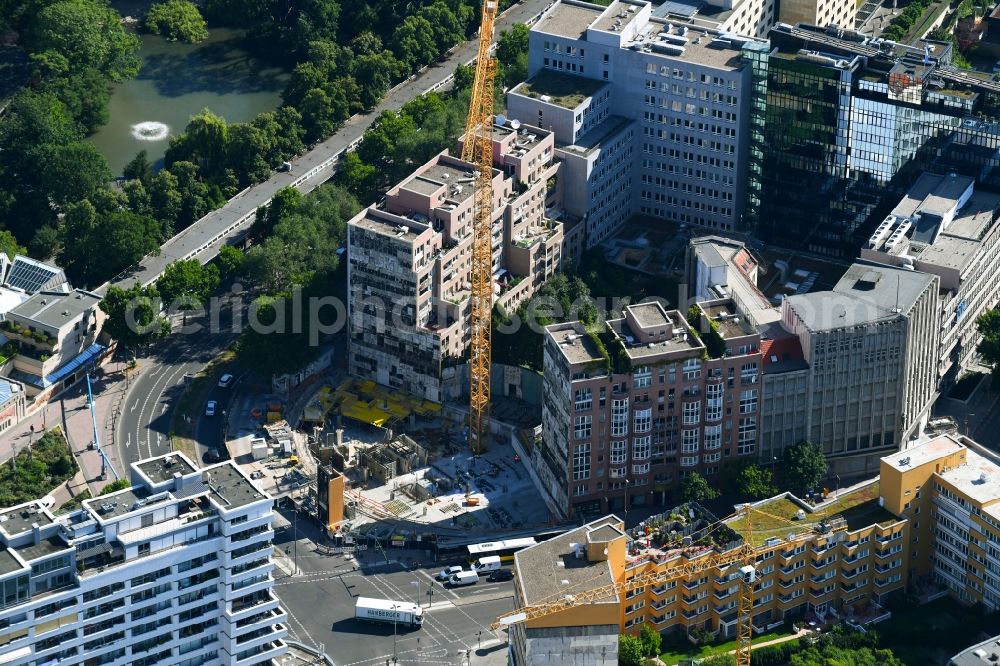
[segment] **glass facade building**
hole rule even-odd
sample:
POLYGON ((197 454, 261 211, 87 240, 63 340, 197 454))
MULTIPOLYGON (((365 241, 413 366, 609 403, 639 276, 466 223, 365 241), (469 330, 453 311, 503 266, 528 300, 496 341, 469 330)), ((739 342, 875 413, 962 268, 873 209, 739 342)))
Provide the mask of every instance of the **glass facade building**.
POLYGON ((856 256, 858 247, 922 172, 955 172, 974 177, 985 186, 1000 184, 1000 128, 1000 84, 962 72, 924 56, 889 54, 867 45, 835 39, 803 28, 778 29, 771 31, 772 50, 768 65, 761 207, 758 231, 763 240, 776 245, 793 244, 809 252, 844 258, 856 256))

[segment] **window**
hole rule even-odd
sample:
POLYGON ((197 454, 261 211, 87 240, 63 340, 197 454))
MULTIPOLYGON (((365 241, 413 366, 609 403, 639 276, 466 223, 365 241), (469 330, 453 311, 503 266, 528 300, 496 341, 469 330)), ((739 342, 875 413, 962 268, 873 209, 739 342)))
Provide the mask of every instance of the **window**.
POLYGON ((633 438, 633 449, 632 454, 634 460, 644 460, 650 458, 651 444, 651 436, 642 437, 633 438))
POLYGON ((741 371, 741 380, 745 383, 755 383, 757 378, 757 362, 750 362, 743 365, 741 371))
POLYGON ((700 409, 701 405, 700 401, 696 401, 692 402, 683 402, 683 412, 682 423, 687 425, 696 424, 698 423, 700 415, 700 409))
POLYGON ((698 359, 690 359, 685 361, 683 366, 684 378, 686 380, 696 379, 700 377, 701 372, 701 361, 698 359))
POLYGON ((699 439, 699 431, 696 427, 695 429, 686 429, 682 430, 682 452, 689 453, 698 451, 699 439))
POLYGON ((680 459, 680 466, 685 467, 693 466, 697 465, 698 460, 698 456, 682 456, 680 459))
POLYGON ((642 410, 638 410, 634 413, 633 428, 633 433, 642 433, 649 432, 651 428, 652 418, 652 408, 642 410))
POLYGON ((627 431, 628 405, 628 398, 623 399, 614 399, 612 402, 612 411, 611 434, 613 436, 622 437, 626 435, 627 431))
POLYGON ((575 411, 589 411, 592 407, 592 390, 589 388, 575 390, 575 411))
POLYGON ((645 474, 649 472, 650 468, 650 463, 645 463, 633 465, 632 470, 633 474, 645 474))
POLYGON ((624 439, 619 441, 612 441, 610 444, 610 460, 611 464, 623 464, 626 462, 627 454, 627 443, 624 439))
POLYGON ((739 412, 742 414, 754 413, 757 409, 758 393, 756 389, 747 390, 741 391, 740 404, 739 412))
POLYGON ((591 437, 592 423, 592 416, 587 415, 585 416, 577 416, 575 422, 574 435, 576 439, 585 439, 591 437))
POLYGON ((588 487, 584 484, 579 485, 575 486, 574 493, 575 496, 581 496, 586 495, 588 491, 588 487))
POLYGON ((738 439, 738 449, 737 451, 739 455, 744 455, 754 452, 756 441, 756 417, 748 417, 746 418, 741 418, 739 422, 738 439))
POLYGON ((704 430, 704 442, 706 450, 715 450, 721 448, 721 438, 722 430, 721 425, 716 425, 712 426, 706 426, 704 430))
POLYGON ((585 480, 590 477, 591 465, 591 444, 584 444, 576 447, 573 456, 573 477, 575 481, 585 480))
POLYGON ((635 389, 647 388, 652 384, 652 373, 649 366, 642 366, 633 371, 633 384, 635 389))

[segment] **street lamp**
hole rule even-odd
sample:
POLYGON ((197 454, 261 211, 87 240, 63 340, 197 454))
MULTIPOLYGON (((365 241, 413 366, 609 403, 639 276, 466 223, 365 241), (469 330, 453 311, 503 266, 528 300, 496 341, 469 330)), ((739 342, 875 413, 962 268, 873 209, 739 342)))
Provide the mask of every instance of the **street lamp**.
POLYGON ((417 589, 415 600, 419 609, 421 607, 420 596, 420 582, 418 578, 417 580, 411 581, 410 585, 416 585, 417 589))
POLYGON ((478 644, 477 649, 481 648, 482 630, 479 630, 477 634, 478 640, 478 644))
POLYGON ((429 608, 431 608, 433 603, 433 598, 434 590, 433 586, 428 589, 427 593, 429 597, 428 609, 429 608))
POLYGON ((397 657, 397 625, 398 613, 396 612, 398 608, 398 604, 392 604, 392 610, 394 611, 393 618, 394 635, 393 650, 393 663, 395 664, 398 662, 397 657))
POLYGON ((840 479, 839 474, 835 474, 836 482, 836 487, 834 495, 835 499, 837 497, 839 493, 840 479))

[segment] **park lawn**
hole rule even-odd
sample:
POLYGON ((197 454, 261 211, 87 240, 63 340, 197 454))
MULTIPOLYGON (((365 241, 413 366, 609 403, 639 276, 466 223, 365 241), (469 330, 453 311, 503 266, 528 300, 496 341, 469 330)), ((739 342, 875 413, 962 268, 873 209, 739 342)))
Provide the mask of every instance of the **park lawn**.
MULTIPOLYGON (((730 652, 736 650, 736 641, 732 640, 721 643, 702 646, 691 645, 683 635, 679 634, 677 638, 673 640, 668 650, 660 654, 660 659, 668 666, 674 666, 684 660, 697 659, 730 652)), ((794 635, 796 633, 789 623, 775 630, 754 636, 751 646, 776 639, 794 635)))
POLYGON ((64 482, 74 476, 78 468, 61 428, 56 427, 47 431, 32 442, 30 459, 26 440, 14 440, 18 450, 16 461, 16 470, 6 461, 0 468, 0 507, 9 507, 43 497, 64 482))

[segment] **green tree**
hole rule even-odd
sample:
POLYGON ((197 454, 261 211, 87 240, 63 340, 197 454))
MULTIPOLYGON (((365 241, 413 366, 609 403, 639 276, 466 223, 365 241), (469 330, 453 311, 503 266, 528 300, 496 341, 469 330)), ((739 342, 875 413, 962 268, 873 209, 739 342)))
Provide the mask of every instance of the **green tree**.
POLYGON ((204 40, 209 36, 206 24, 197 7, 192 3, 186 0, 169 0, 165 2, 154 4, 150 7, 145 18, 144 25, 147 30, 153 34, 162 35, 170 40, 177 40, 189 43, 197 43, 204 40))
POLYGON ((158 219, 169 229, 173 230, 180 215, 182 206, 182 197, 179 187, 178 178, 169 170, 163 169, 151 178, 147 188, 154 218, 158 219))
POLYGON ((172 307, 176 302, 178 309, 197 309, 199 304, 206 306, 212 294, 218 286, 220 281, 219 268, 213 264, 203 265, 196 259, 174 261, 167 265, 163 273, 156 283, 157 289, 167 307, 172 307))
POLYGON ((99 306, 107 315, 102 329, 129 350, 162 338, 169 334, 170 326, 166 319, 159 315, 160 309, 159 295, 154 287, 144 288, 137 284, 127 290, 113 285, 109 287, 99 306))
POLYGON ((475 72, 473 68, 464 64, 460 64, 456 66, 454 77, 454 88, 457 90, 463 90, 471 88, 472 84, 474 81, 475 72))
POLYGON ((646 663, 643 643, 640 638, 625 634, 619 635, 619 664, 622 666, 642 666, 646 663))
POLYGON ((817 488, 826 475, 827 471, 827 463, 822 448, 818 445, 804 441, 796 444, 786 449, 784 456, 783 474, 794 492, 801 494, 809 490, 817 488))
POLYGON ((741 495, 753 500, 763 499, 775 495, 778 491, 773 482, 771 470, 763 468, 756 464, 751 463, 743 466, 736 476, 736 482, 738 491, 741 495))
POLYGON ((735 656, 731 654, 715 654, 699 660, 699 666, 735 666, 735 656))
POLYGON ((75 73, 90 68, 94 68, 113 80, 118 81, 135 76, 139 68, 138 50, 139 39, 123 26, 118 13, 103 3, 96 0, 61 0, 51 4, 40 11, 33 22, 28 38, 28 45, 33 53, 32 58, 46 66, 64 68, 66 73, 75 73))
POLYGON ((696 472, 692 472, 682 481, 681 488, 681 495, 684 501, 688 501, 701 502, 718 498, 720 494, 719 491, 712 487, 705 478, 696 472))
POLYGON ((643 624, 639 637, 643 647, 643 653, 648 656, 653 657, 660 655, 662 640, 662 636, 655 628, 648 624, 643 624))
POLYGON ((98 190, 105 188, 112 178, 111 172, 106 159, 94 145, 88 142, 80 141, 62 145, 50 144, 43 147, 40 153, 46 168, 38 170, 38 178, 53 202, 61 206, 88 198, 98 190))
POLYGON ((321 88, 314 88, 307 93, 299 105, 302 115, 304 127, 306 131, 306 141, 311 143, 325 138, 333 134, 339 124, 347 114, 346 102, 341 95, 340 104, 335 106, 334 100, 321 88))
POLYGON ((439 52, 434 39, 434 28, 428 20, 420 16, 410 16, 397 27, 392 40, 392 49, 397 59, 404 64, 411 70, 415 70, 432 62, 437 56, 439 52))
POLYGON ((1000 307, 984 311, 976 320, 977 331, 983 336, 977 347, 977 352, 986 364, 993 368, 995 374, 1000 367, 1000 307))
POLYGON ((220 250, 217 259, 221 277, 225 279, 238 275, 242 269, 245 261, 245 256, 242 251, 235 247, 230 245, 224 245, 220 250))
POLYGON ((67 206, 61 231, 62 250, 59 258, 72 282, 88 286, 95 286, 135 263, 146 255, 158 251, 160 239, 160 224, 152 218, 125 210, 100 211, 89 201, 85 200, 67 206))
POLYGON ((503 68, 505 85, 509 87, 527 79, 528 69, 528 42, 529 30, 527 26, 522 24, 515 24, 511 29, 501 32, 497 44, 497 59, 503 68))
POLYGON ((0 230, 0 252, 6 254, 9 259, 13 260, 16 255, 28 255, 27 249, 21 246, 11 232, 7 230, 0 230))
POLYGON ((123 177, 127 180, 137 180, 147 185, 153 175, 152 163, 148 160, 148 152, 144 149, 139 151, 136 155, 123 169, 123 177))
POLYGON ((256 217, 252 231, 253 235, 260 237, 266 237, 271 235, 279 221, 292 213, 302 204, 303 196, 301 192, 293 187, 285 187, 278 190, 272 197, 270 203, 257 209, 256 217))
POLYGON ((360 201, 373 201, 376 195, 377 179, 378 173, 376 167, 365 162, 358 156, 356 151, 352 151, 342 158, 340 166, 335 177, 336 182, 346 189, 360 201))
POLYGON ((236 175, 240 185, 245 186, 266 180, 271 174, 272 166, 269 162, 268 157, 274 154, 273 144, 277 141, 277 137, 269 134, 263 129, 251 123, 242 123, 229 126, 229 140, 227 144, 227 162, 236 175))
POLYGON ((168 168, 172 168, 175 163, 181 161, 191 162, 199 165, 210 175, 217 175, 227 166, 226 157, 228 144, 229 128, 225 119, 215 114, 206 108, 191 118, 182 134, 171 137, 165 157, 165 162, 168 168))
POLYGON ((98 495, 102 496, 108 495, 131 487, 131 482, 127 477, 123 477, 109 484, 102 489, 98 495))
POLYGON ((110 97, 110 88, 105 74, 94 68, 87 68, 71 76, 57 76, 49 77, 39 85, 38 91, 51 93, 63 103, 69 113, 80 125, 85 132, 92 133, 107 122, 109 117, 108 104, 110 97))

